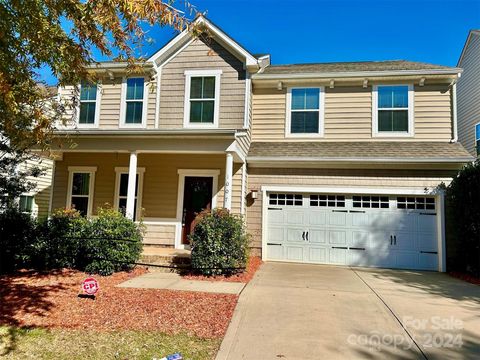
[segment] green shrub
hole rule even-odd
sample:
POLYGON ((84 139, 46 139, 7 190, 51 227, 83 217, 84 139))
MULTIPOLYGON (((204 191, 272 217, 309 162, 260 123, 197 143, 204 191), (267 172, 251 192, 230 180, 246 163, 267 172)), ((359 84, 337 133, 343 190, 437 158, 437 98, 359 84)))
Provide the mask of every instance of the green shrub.
POLYGON ((72 209, 62 209, 54 211, 49 219, 38 225, 39 230, 37 240, 34 246, 34 253, 32 256, 32 264, 34 268, 41 269, 72 268, 81 268, 86 264, 82 264, 80 250, 80 239, 83 235, 84 230, 88 225, 88 220, 80 215, 79 211, 72 209))
POLYGON ((20 212, 18 208, 14 207, 6 207, 0 213, 0 273, 4 273, 11 272, 19 268, 30 267, 30 257, 32 253, 31 248, 35 242, 37 234, 35 221, 27 214, 20 212))
POLYGON ((231 275, 244 270, 248 261, 249 241, 249 237, 246 231, 244 222, 241 216, 231 214, 227 209, 215 209, 211 212, 205 211, 199 214, 196 219, 196 224, 193 233, 189 238, 192 246, 191 254, 192 266, 193 270, 204 275, 231 275))
POLYGON ((103 275, 108 275, 114 272, 131 269, 139 258, 142 251, 142 235, 143 227, 126 218, 118 211, 111 209, 98 209, 98 217, 89 221, 82 235, 86 239, 80 243, 80 250, 86 264, 85 271, 91 273, 97 273, 103 275))
POLYGON ((448 242, 450 243, 448 247, 451 251, 450 259, 452 270, 456 270, 466 272, 480 277, 480 171, 480 161, 478 160, 473 164, 467 165, 453 180, 447 189, 447 208, 448 242))

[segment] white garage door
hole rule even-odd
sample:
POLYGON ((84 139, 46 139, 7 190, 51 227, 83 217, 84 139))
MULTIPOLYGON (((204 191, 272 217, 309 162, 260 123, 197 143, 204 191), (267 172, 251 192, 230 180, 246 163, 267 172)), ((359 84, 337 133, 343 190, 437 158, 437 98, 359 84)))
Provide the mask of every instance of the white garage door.
POLYGON ((438 270, 435 198, 426 196, 393 196, 328 194, 269 193, 268 197, 266 250, 268 260, 277 260, 301 262, 412 269, 438 270))

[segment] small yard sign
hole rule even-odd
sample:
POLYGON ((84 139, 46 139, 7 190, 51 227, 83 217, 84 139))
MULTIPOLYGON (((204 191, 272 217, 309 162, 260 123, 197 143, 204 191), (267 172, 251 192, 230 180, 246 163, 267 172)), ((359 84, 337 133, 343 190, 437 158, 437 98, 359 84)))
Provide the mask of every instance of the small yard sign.
POLYGON ((91 277, 89 277, 84 280, 82 284, 83 291, 88 295, 94 295, 98 292, 99 288, 99 285, 95 278, 91 277))

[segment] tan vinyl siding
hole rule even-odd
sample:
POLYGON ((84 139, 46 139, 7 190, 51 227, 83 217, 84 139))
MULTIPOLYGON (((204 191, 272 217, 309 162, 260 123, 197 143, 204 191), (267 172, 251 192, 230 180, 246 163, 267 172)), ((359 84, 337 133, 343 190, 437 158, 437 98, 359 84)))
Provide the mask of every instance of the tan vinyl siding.
POLYGON ((169 225, 149 223, 145 223, 145 232, 143 240, 144 243, 150 245, 168 245, 175 246, 175 235, 176 225, 169 225))
MULTIPOLYGON (((105 129, 114 129, 119 128, 121 98, 122 78, 117 78, 113 80, 104 80, 102 84, 102 94, 100 104, 100 110, 99 127, 105 129)), ((98 107, 98 101, 97 104, 98 107)))
POLYGON ((185 82, 185 70, 197 70, 218 69, 222 70, 220 81, 220 101, 219 128, 241 128, 244 122, 245 94, 245 73, 242 62, 213 40, 208 44, 200 39, 196 39, 162 67, 160 97, 160 113, 159 124, 160 128, 169 129, 182 128, 184 116, 185 82))
MULTIPOLYGON (((316 140, 329 141, 343 141, 358 140, 370 141, 374 140, 383 141, 389 137, 372 137, 372 88, 352 87, 338 87, 332 89, 325 87, 325 111, 324 137, 316 140)), ((414 112, 415 116, 415 134, 414 138, 402 137, 401 140, 412 140, 447 141, 451 139, 452 129, 451 120, 451 96, 448 85, 426 85, 423 87, 415 86, 414 112)), ((286 97, 286 90, 279 91, 275 89, 255 89, 253 96, 253 110, 252 141, 277 141, 285 139, 286 97)), ((288 141, 307 141, 304 139, 288 138, 288 141)))
POLYGON ((46 158, 42 158, 37 160, 27 160, 23 165, 26 169, 36 167, 42 170, 42 174, 37 177, 27 177, 27 181, 35 184, 35 188, 24 195, 29 195, 34 196, 33 213, 38 219, 44 219, 48 217, 51 187, 53 160, 46 158))
POLYGON ((459 140, 462 144, 472 155, 476 156, 475 145, 475 125, 480 122, 480 34, 472 33, 471 39, 465 51, 462 61, 459 65, 464 71, 458 82, 457 88, 458 120, 458 134, 459 140))
POLYGON ((426 187, 434 187, 443 182, 448 185, 456 171, 412 170, 399 170, 361 169, 357 170, 343 169, 270 169, 248 168, 248 189, 260 191, 257 199, 252 202, 251 198, 247 203, 247 228, 253 239, 252 247, 257 249, 261 248, 262 218, 262 200, 261 187, 265 185, 306 186, 358 187, 385 188, 400 188, 404 187, 422 189, 426 187))

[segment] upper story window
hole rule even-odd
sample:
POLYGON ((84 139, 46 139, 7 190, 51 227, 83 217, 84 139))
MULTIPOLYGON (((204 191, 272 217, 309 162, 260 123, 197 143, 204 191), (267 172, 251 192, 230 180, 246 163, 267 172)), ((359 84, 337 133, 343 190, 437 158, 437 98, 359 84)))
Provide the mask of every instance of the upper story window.
POLYGON ((477 156, 480 156, 480 123, 479 123, 475 125, 475 140, 476 152, 477 156))
POLYGON ((82 82, 80 86, 80 100, 79 117, 78 124, 80 127, 85 126, 98 126, 98 122, 99 110, 97 105, 97 101, 99 97, 99 90, 97 84, 92 83, 88 82, 82 82))
POLYGON ((146 86, 145 80, 142 76, 137 78, 128 78, 123 82, 122 97, 122 109, 121 113, 123 126, 145 126, 146 118, 146 100, 145 102, 146 92, 145 88, 146 86))
POLYGON ((186 76, 185 97, 184 127, 218 126, 219 110, 220 80, 221 70, 206 70, 190 71, 184 71, 186 76))
POLYGON ((413 136, 413 86, 409 85, 379 85, 373 87, 373 136, 413 136))
POLYGON ((289 88, 287 92, 287 117, 286 136, 301 136, 299 137, 319 136, 323 136, 323 88, 289 88))

